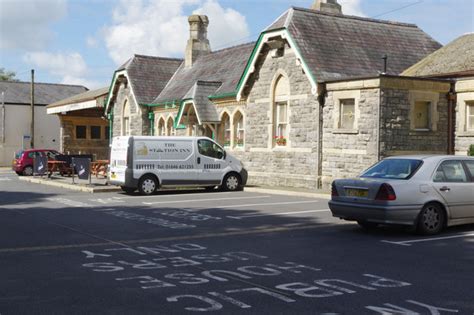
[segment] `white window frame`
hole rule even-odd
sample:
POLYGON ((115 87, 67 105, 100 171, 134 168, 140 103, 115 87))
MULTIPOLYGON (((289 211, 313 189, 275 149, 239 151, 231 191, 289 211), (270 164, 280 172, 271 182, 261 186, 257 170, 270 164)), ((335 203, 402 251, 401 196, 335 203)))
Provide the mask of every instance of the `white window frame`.
POLYGON ((288 111, 289 105, 289 101, 276 101, 274 106, 275 114, 275 128, 274 132, 275 138, 275 146, 287 146, 288 142, 288 129, 289 121, 288 123, 289 109, 288 111), (285 115, 286 119, 284 121, 281 117, 281 112, 280 107, 285 106, 285 115), (281 141, 277 140, 282 138, 285 139, 281 141), (283 132, 281 131, 283 128, 283 132))
POLYGON ((339 129, 354 130, 356 125, 356 115, 355 113, 356 109, 356 105, 355 98, 348 98, 344 99, 339 99, 339 129), (344 107, 349 105, 346 105, 343 103, 347 101, 351 101, 354 103, 350 105, 353 106, 354 110, 352 114, 353 114, 352 122, 352 126, 349 128, 344 128, 343 126, 344 112, 344 107))
POLYGON ((234 138, 233 147, 236 148, 240 148, 244 147, 245 143, 245 130, 244 117, 242 113, 243 112, 238 111, 234 113, 233 117, 234 127, 233 125, 234 131, 234 138), (238 143, 240 139, 239 136, 240 133, 242 133, 242 143, 240 144, 238 143), (237 121, 236 119, 237 115, 241 116, 240 117, 237 121))
POLYGON ((465 121, 466 131, 469 132, 474 132, 474 122, 471 126, 470 121, 471 116, 473 119, 474 117, 474 101, 467 101, 465 102, 466 112, 466 123, 465 121))

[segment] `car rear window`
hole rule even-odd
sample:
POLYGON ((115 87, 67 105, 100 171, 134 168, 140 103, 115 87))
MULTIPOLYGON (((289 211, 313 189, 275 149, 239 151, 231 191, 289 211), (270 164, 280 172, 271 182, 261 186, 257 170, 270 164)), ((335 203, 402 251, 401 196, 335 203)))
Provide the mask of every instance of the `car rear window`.
POLYGON ((422 160, 410 159, 387 159, 379 162, 364 172, 360 177, 371 178, 401 179, 402 180, 411 178, 416 172, 422 164, 422 160))

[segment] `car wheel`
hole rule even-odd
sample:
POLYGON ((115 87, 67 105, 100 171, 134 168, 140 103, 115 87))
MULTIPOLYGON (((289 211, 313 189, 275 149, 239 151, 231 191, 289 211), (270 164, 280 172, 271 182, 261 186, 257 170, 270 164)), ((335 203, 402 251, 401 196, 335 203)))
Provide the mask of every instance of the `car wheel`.
POLYGON ((236 191, 241 189, 241 180, 240 176, 234 173, 229 173, 231 174, 226 175, 223 181, 221 188, 221 190, 228 191, 236 191))
POLYGON ((133 194, 131 193, 135 192, 136 188, 127 187, 123 186, 120 186, 120 187, 122 190, 123 191, 128 194, 133 194))
POLYGON ((445 213, 441 206, 435 203, 431 203, 424 206, 419 215, 418 224, 417 229, 420 234, 427 235, 431 235, 439 233, 444 227, 446 218, 445 213))
POLYGON ((23 170, 23 175, 28 176, 32 176, 33 174, 33 167, 31 166, 26 166, 23 170))
POLYGON ((357 221, 360 227, 367 230, 377 228, 379 224, 374 222, 364 221, 357 221))
POLYGON ((141 194, 146 195, 150 195, 155 193, 158 188, 158 181, 155 176, 148 175, 143 177, 142 177, 139 182, 138 189, 141 194))

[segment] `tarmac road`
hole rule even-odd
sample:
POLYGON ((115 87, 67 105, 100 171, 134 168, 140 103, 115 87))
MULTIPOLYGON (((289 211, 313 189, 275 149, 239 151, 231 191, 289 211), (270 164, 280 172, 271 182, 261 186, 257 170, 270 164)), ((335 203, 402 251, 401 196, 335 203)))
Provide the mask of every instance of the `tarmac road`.
POLYGON ((355 224, 333 218, 327 206, 327 200, 259 193, 239 192, 232 193, 192 191, 168 192, 148 197, 118 193, 87 194, 18 181, 16 175, 4 170, 0 176, 0 314, 185 314, 200 313, 233 314, 474 314, 474 230, 472 225, 450 229, 436 237, 420 237, 400 228, 382 228, 372 231, 364 231, 355 224))

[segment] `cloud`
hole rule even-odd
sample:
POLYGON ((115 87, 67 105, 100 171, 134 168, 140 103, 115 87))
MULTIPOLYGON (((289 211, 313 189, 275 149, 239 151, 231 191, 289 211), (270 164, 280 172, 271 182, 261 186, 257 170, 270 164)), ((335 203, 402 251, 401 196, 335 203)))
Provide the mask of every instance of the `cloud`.
POLYGON ((229 8, 225 9, 215 0, 207 0, 202 7, 194 11, 193 14, 203 14, 209 17, 208 35, 212 48, 222 48, 227 46, 245 42, 249 35, 250 34, 248 25, 245 17, 236 10, 229 8))
POLYGON ((15 0, 0 0, 0 49, 12 50, 19 49, 41 49, 45 47, 50 40, 54 37, 54 33, 50 28, 52 23, 65 17, 67 13, 67 4, 65 0, 48 0, 23 2, 15 0))
POLYGON ((248 36, 249 30, 244 16, 232 9, 225 9, 216 0, 209 0, 205 2, 201 0, 177 0, 133 1, 121 0, 113 12, 111 25, 105 27, 103 31, 106 46, 112 59, 118 64, 123 63, 134 54, 156 55, 163 56, 183 56, 187 40, 189 36, 188 16, 184 14, 184 9, 191 6, 198 7, 195 12, 201 12, 208 15, 210 19, 209 32, 211 47, 218 47, 228 42, 230 38, 240 38, 248 36))
POLYGON ((61 83, 68 84, 74 84, 83 85, 90 88, 95 88, 104 85, 99 82, 87 79, 86 77, 90 72, 87 65, 82 56, 82 55, 76 52, 66 53, 33 52, 31 53, 27 53, 23 56, 23 60, 38 69, 48 71, 51 75, 61 77, 61 83))
POLYGON ((363 13, 363 11, 361 5, 361 0, 347 0, 343 1, 339 1, 342 7, 342 10, 345 15, 350 15, 361 16, 363 17, 367 15, 363 13))

